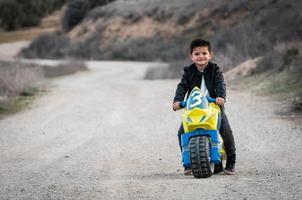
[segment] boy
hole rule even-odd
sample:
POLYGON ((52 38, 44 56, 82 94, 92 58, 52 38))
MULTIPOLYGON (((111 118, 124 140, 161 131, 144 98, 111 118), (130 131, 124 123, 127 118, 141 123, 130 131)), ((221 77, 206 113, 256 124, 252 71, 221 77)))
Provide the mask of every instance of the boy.
MULTIPOLYGON (((192 89, 196 86, 200 88, 205 94, 213 98, 216 98, 216 104, 220 105, 221 111, 221 124, 220 133, 223 139, 227 156, 227 160, 225 170, 224 168, 224 173, 230 175, 234 174, 235 169, 236 153, 236 149, 231 127, 230 126, 226 115, 224 111, 224 105, 226 97, 226 88, 224 80, 222 73, 219 68, 216 64, 208 61, 212 58, 211 46, 209 41, 200 39, 196 39, 191 42, 190 47, 190 57, 193 62, 194 63, 189 66, 184 67, 184 73, 180 82, 177 86, 176 93, 173 102, 173 110, 175 111, 181 109, 180 102, 184 100, 185 95, 190 93, 192 89)), ((181 125, 178 132, 178 138, 180 147, 181 149, 181 136, 184 132, 182 124, 181 125)), ((191 169, 185 169, 184 175, 191 175, 191 169)), ((222 172, 220 171, 215 171, 215 173, 222 172)))

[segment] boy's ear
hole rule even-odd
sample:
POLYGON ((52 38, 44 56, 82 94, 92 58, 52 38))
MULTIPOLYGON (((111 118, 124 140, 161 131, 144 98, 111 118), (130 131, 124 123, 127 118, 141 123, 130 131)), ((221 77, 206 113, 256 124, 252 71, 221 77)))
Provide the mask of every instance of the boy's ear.
POLYGON ((212 52, 210 52, 210 59, 214 58, 214 53, 212 52))
POLYGON ((191 53, 189 53, 189 58, 192 60, 193 57, 191 53))

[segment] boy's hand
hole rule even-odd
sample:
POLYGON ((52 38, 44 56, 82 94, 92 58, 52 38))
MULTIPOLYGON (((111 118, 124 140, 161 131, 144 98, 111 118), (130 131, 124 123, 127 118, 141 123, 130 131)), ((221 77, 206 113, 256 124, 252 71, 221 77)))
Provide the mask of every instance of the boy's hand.
POLYGON ((225 100, 223 98, 219 97, 217 97, 216 100, 216 104, 221 105, 219 106, 223 106, 225 102, 225 100))
POLYGON ((174 102, 173 105, 173 110, 176 111, 180 109, 181 109, 180 104, 180 102, 174 102))

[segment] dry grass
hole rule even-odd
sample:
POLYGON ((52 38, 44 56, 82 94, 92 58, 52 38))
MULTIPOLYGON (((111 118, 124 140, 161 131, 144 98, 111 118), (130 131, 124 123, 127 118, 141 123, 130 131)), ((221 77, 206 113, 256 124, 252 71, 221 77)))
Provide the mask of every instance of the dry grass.
POLYGON ((35 99, 36 95, 40 93, 45 90, 46 83, 45 78, 47 78, 73 74, 79 71, 87 70, 86 66, 83 62, 75 61, 66 62, 58 65, 59 66, 40 66, 35 64, 14 62, 8 62, 0 61, 0 118, 10 114, 16 113, 26 107, 35 99))
POLYGON ((5 62, 1 61, 0 64, 0 117, 7 114, 14 113, 22 109, 37 92, 42 85, 43 81, 43 71, 39 66, 31 64, 27 64, 15 62, 5 62))
POLYGON ((252 72, 257 66, 257 62, 262 58, 260 57, 256 57, 258 58, 251 59, 244 62, 229 70, 224 73, 224 78, 229 81, 233 80, 239 77, 244 77, 252 74, 252 72))
POLYGON ((22 93, 27 89, 29 88, 33 88, 37 86, 36 84, 40 82, 41 81, 43 77, 43 73, 40 67, 36 65, 19 63, 17 62, 0 62, 0 95, 2 96, 6 96, 10 97, 12 96, 16 96, 22 93))
POLYGON ((19 41, 30 41, 34 39, 43 34, 48 33, 54 32, 56 30, 60 28, 60 19, 63 13, 63 9, 59 11, 57 11, 48 16, 43 19, 38 27, 30 28, 24 28, 14 31, 0 31, 0 44, 3 43, 7 43, 19 41))
MULTIPOLYGON (((247 74, 247 76, 238 76, 233 79, 229 77, 228 83, 230 83, 231 88, 237 89, 241 89, 246 90, 246 87, 253 92, 258 95, 266 96, 270 96, 272 99, 283 102, 289 106, 288 112, 298 112, 302 113, 302 87, 301 89, 302 82, 301 78, 302 70, 301 64, 302 56, 298 55, 289 66, 280 69, 280 67, 272 68, 267 67, 267 70, 252 74, 247 74)), ((272 59, 271 62, 275 62, 272 59)))
POLYGON ((31 29, 26 29, 14 31, 6 32, 0 32, 0 43, 7 43, 19 41, 29 41, 34 39, 43 34, 55 31, 55 28, 29 28, 31 29))

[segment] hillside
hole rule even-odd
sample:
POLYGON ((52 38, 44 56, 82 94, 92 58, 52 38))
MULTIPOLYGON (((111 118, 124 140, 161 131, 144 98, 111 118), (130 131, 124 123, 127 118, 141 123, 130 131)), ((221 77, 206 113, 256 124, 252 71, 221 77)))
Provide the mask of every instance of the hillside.
POLYGON ((145 60, 150 61, 155 60, 172 61, 176 59, 181 60, 185 57, 188 43, 192 38, 200 36, 212 41, 215 51, 216 59, 227 68, 239 63, 247 59, 260 56, 273 48, 277 44, 301 40, 302 31, 300 10, 302 9, 302 3, 293 0, 285 1, 272 0, 256 1, 241 0, 205 1, 191 0, 185 1, 177 0, 161 1, 157 0, 125 1, 119 0, 104 6, 95 8, 89 12, 80 24, 68 32, 57 32, 38 39, 27 49, 23 51, 22 56, 30 58, 37 57, 43 58, 74 57, 87 59, 116 60, 145 60))
POLYGON ((52 12, 45 16, 41 17, 38 24, 33 26, 23 27, 18 27, 14 30, 7 31, 5 30, 1 30, 0 28, 0 44, 5 43, 10 43, 20 41, 31 41, 36 38, 43 34, 50 33, 51 33, 60 29, 61 25, 61 19, 63 15, 64 11, 64 8, 57 8, 59 9, 52 12))
MULTIPOLYGON (((147 78, 174 78, 180 76, 182 66, 187 63, 188 45, 193 38, 200 37, 211 40, 214 51, 214 61, 220 64, 223 70, 226 71, 245 61, 256 58, 261 58, 251 73, 256 74, 266 73, 267 80, 275 80, 268 78, 283 72, 289 77, 279 84, 287 83, 288 79, 293 79, 295 87, 285 87, 284 91, 299 88, 300 82, 297 75, 302 74, 301 64, 302 18, 300 11, 302 10, 302 2, 293 0, 284 1, 274 0, 253 1, 249 0, 208 0, 204 1, 194 0, 183 1, 179 0, 168 0, 164 1, 156 0, 131 0, 127 1, 117 0, 106 5, 96 7, 88 12, 80 23, 68 31, 64 30, 45 35, 37 39, 26 49, 21 52, 20 56, 31 58, 48 58, 53 59, 71 57, 80 59, 111 60, 162 61, 170 63, 170 67, 166 68, 160 72, 147 71, 147 78)), ((301 88, 289 97, 298 96, 299 107, 301 107, 301 88)))

